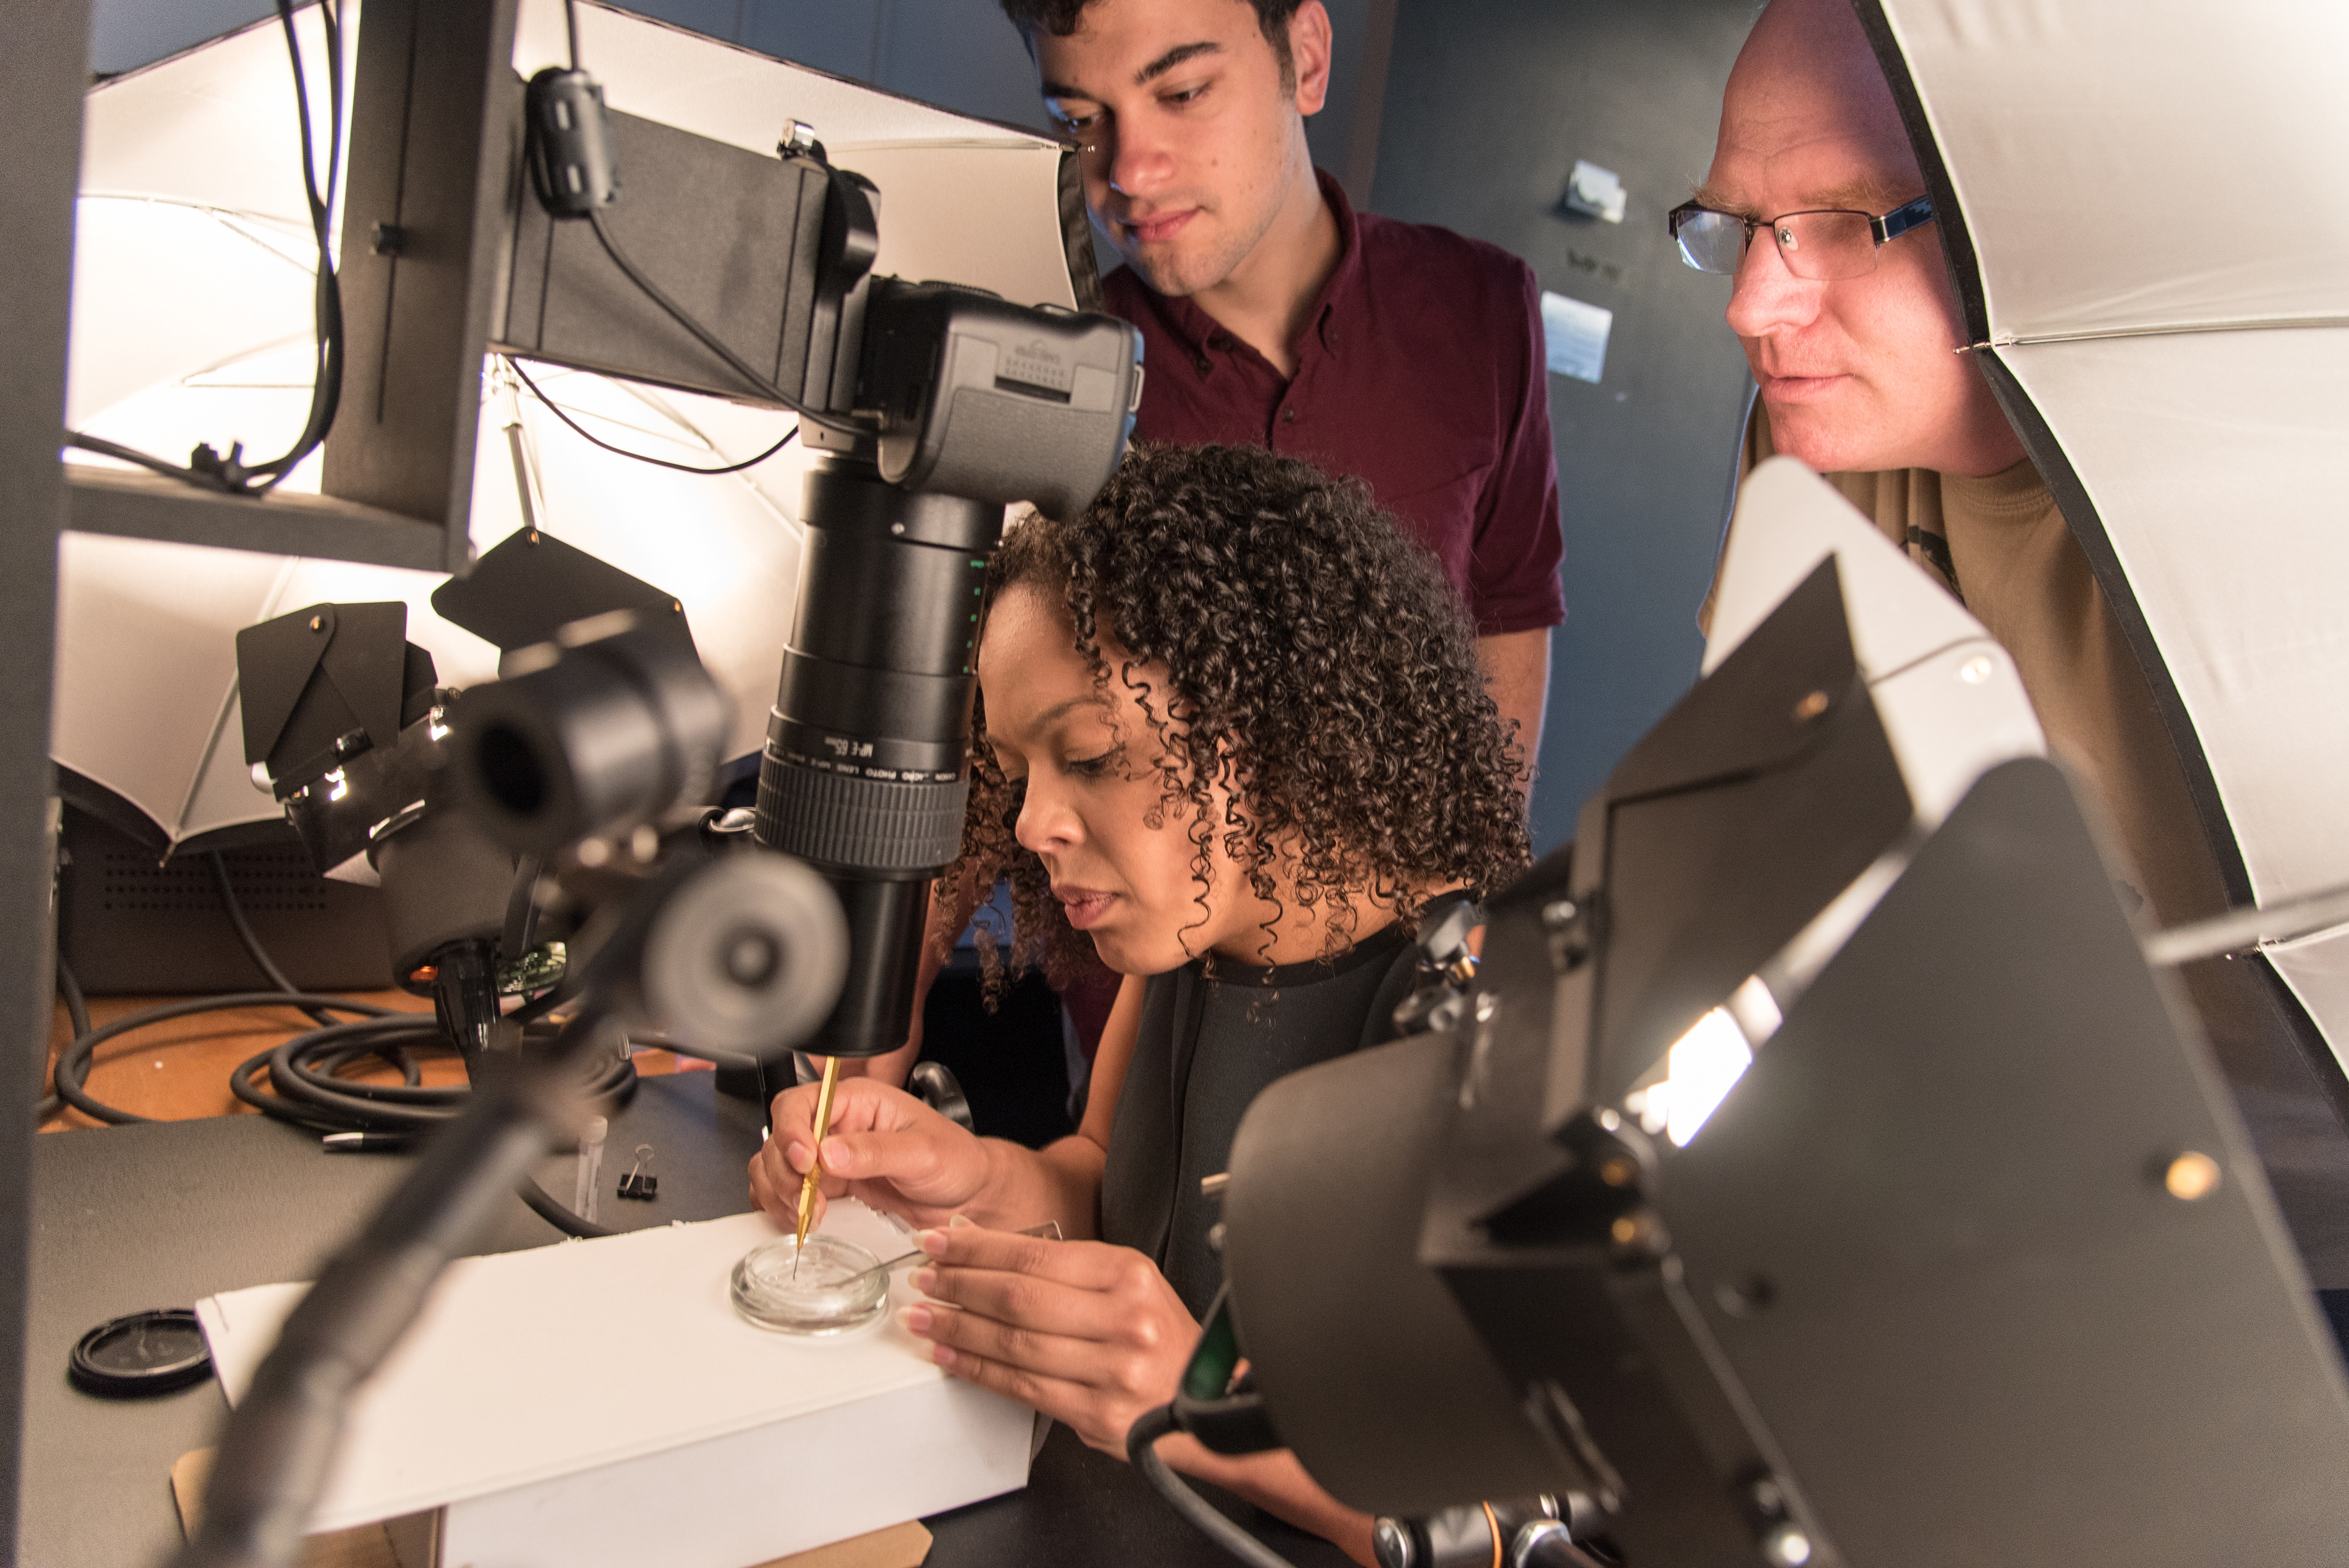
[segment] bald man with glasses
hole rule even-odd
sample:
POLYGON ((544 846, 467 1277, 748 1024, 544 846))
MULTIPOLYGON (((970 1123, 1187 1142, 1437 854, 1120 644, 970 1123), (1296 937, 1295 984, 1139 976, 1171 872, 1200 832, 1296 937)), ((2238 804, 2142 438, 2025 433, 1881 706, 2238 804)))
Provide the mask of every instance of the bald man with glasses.
MULTIPOLYGON (((1824 476, 1966 606, 2012 654, 2054 752, 2075 771, 2110 827, 2123 898, 2147 924, 2165 927, 2217 913, 2228 905, 2224 884, 2152 693, 2064 521, 1971 356, 1919 163, 1889 88, 1848 0, 1772 0, 1749 37, 1726 89, 1716 152, 1705 182, 1668 221, 1688 265, 1734 278, 1725 316, 1743 345, 1759 391, 1744 438, 1744 469, 1774 454, 1793 455, 1824 476)), ((2250 966, 2217 960, 2181 971, 2317 1286, 2349 1287, 2349 1142, 2268 981, 2250 966)))

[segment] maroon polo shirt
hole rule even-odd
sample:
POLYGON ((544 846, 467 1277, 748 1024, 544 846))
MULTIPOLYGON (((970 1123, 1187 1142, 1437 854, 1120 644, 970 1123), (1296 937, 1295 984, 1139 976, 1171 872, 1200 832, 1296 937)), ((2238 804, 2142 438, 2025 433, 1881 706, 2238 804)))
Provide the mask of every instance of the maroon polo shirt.
POLYGON ((1438 559, 1467 604, 1481 636, 1546 628, 1564 620, 1558 502, 1537 283, 1528 266, 1506 252, 1436 227, 1355 213, 1335 181, 1316 171, 1340 229, 1343 253, 1293 347, 1299 368, 1290 379, 1189 300, 1158 294, 1123 266, 1103 280, 1107 310, 1138 326, 1144 339, 1146 376, 1136 435, 1157 442, 1256 445, 1310 460, 1333 474, 1358 476, 1438 559))

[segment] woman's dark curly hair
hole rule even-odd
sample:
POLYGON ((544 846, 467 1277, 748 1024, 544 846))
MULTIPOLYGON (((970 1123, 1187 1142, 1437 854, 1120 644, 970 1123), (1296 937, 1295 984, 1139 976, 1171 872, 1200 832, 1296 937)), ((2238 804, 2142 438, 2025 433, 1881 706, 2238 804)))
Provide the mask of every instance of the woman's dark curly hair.
MULTIPOLYGON (((1186 823, 1204 912, 1215 836, 1260 897, 1329 908, 1328 954, 1352 941, 1351 898, 1368 893, 1413 921, 1423 894, 1453 887, 1498 888, 1529 859, 1519 783, 1525 763, 1487 692, 1465 612, 1432 556, 1407 539, 1362 484, 1252 447, 1135 447, 1090 508, 1066 523, 1033 514, 1015 528, 988 567, 987 603, 1023 583, 1059 599, 1099 690, 1114 678, 1137 694, 1159 746, 1154 763, 1163 789, 1159 810, 1186 823), (1169 690, 1160 691, 1141 672, 1154 662, 1166 666, 1169 690), (1217 785, 1228 787, 1231 807, 1219 814, 1212 803, 1217 785), (1105 641, 1124 654, 1114 670, 1102 653, 1105 641)), ((986 736, 983 691, 973 723, 972 784, 960 859, 939 878, 940 898, 1008 876, 1014 895, 1014 970, 1038 965, 1064 985, 1092 949, 1068 923, 1040 861, 1013 837, 1022 791, 1006 779, 986 736)), ((990 990, 1000 984, 1000 966, 989 951, 990 990)))

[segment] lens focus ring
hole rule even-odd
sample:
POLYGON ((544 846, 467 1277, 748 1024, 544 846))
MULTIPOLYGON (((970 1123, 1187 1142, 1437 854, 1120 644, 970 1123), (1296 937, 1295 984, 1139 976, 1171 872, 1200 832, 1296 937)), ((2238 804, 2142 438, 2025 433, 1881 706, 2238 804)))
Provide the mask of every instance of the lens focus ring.
POLYGON ((959 853, 968 784, 967 778, 943 782, 894 782, 829 773, 779 760, 771 750, 761 776, 757 799, 757 836, 763 844, 822 866, 848 867, 870 873, 933 873, 959 853))

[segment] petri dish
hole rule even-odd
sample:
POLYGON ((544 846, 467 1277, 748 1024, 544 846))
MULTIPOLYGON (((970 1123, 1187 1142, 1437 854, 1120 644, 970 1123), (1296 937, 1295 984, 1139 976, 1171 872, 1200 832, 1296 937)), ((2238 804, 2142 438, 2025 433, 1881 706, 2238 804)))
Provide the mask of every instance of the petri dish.
POLYGON ((808 1236, 803 1257, 794 1237, 786 1235, 761 1244, 743 1256, 731 1272, 730 1293, 737 1311, 750 1323, 771 1331, 811 1336, 836 1336, 862 1328, 880 1319, 886 1308, 891 1274, 870 1250, 839 1237, 820 1233, 808 1236))

